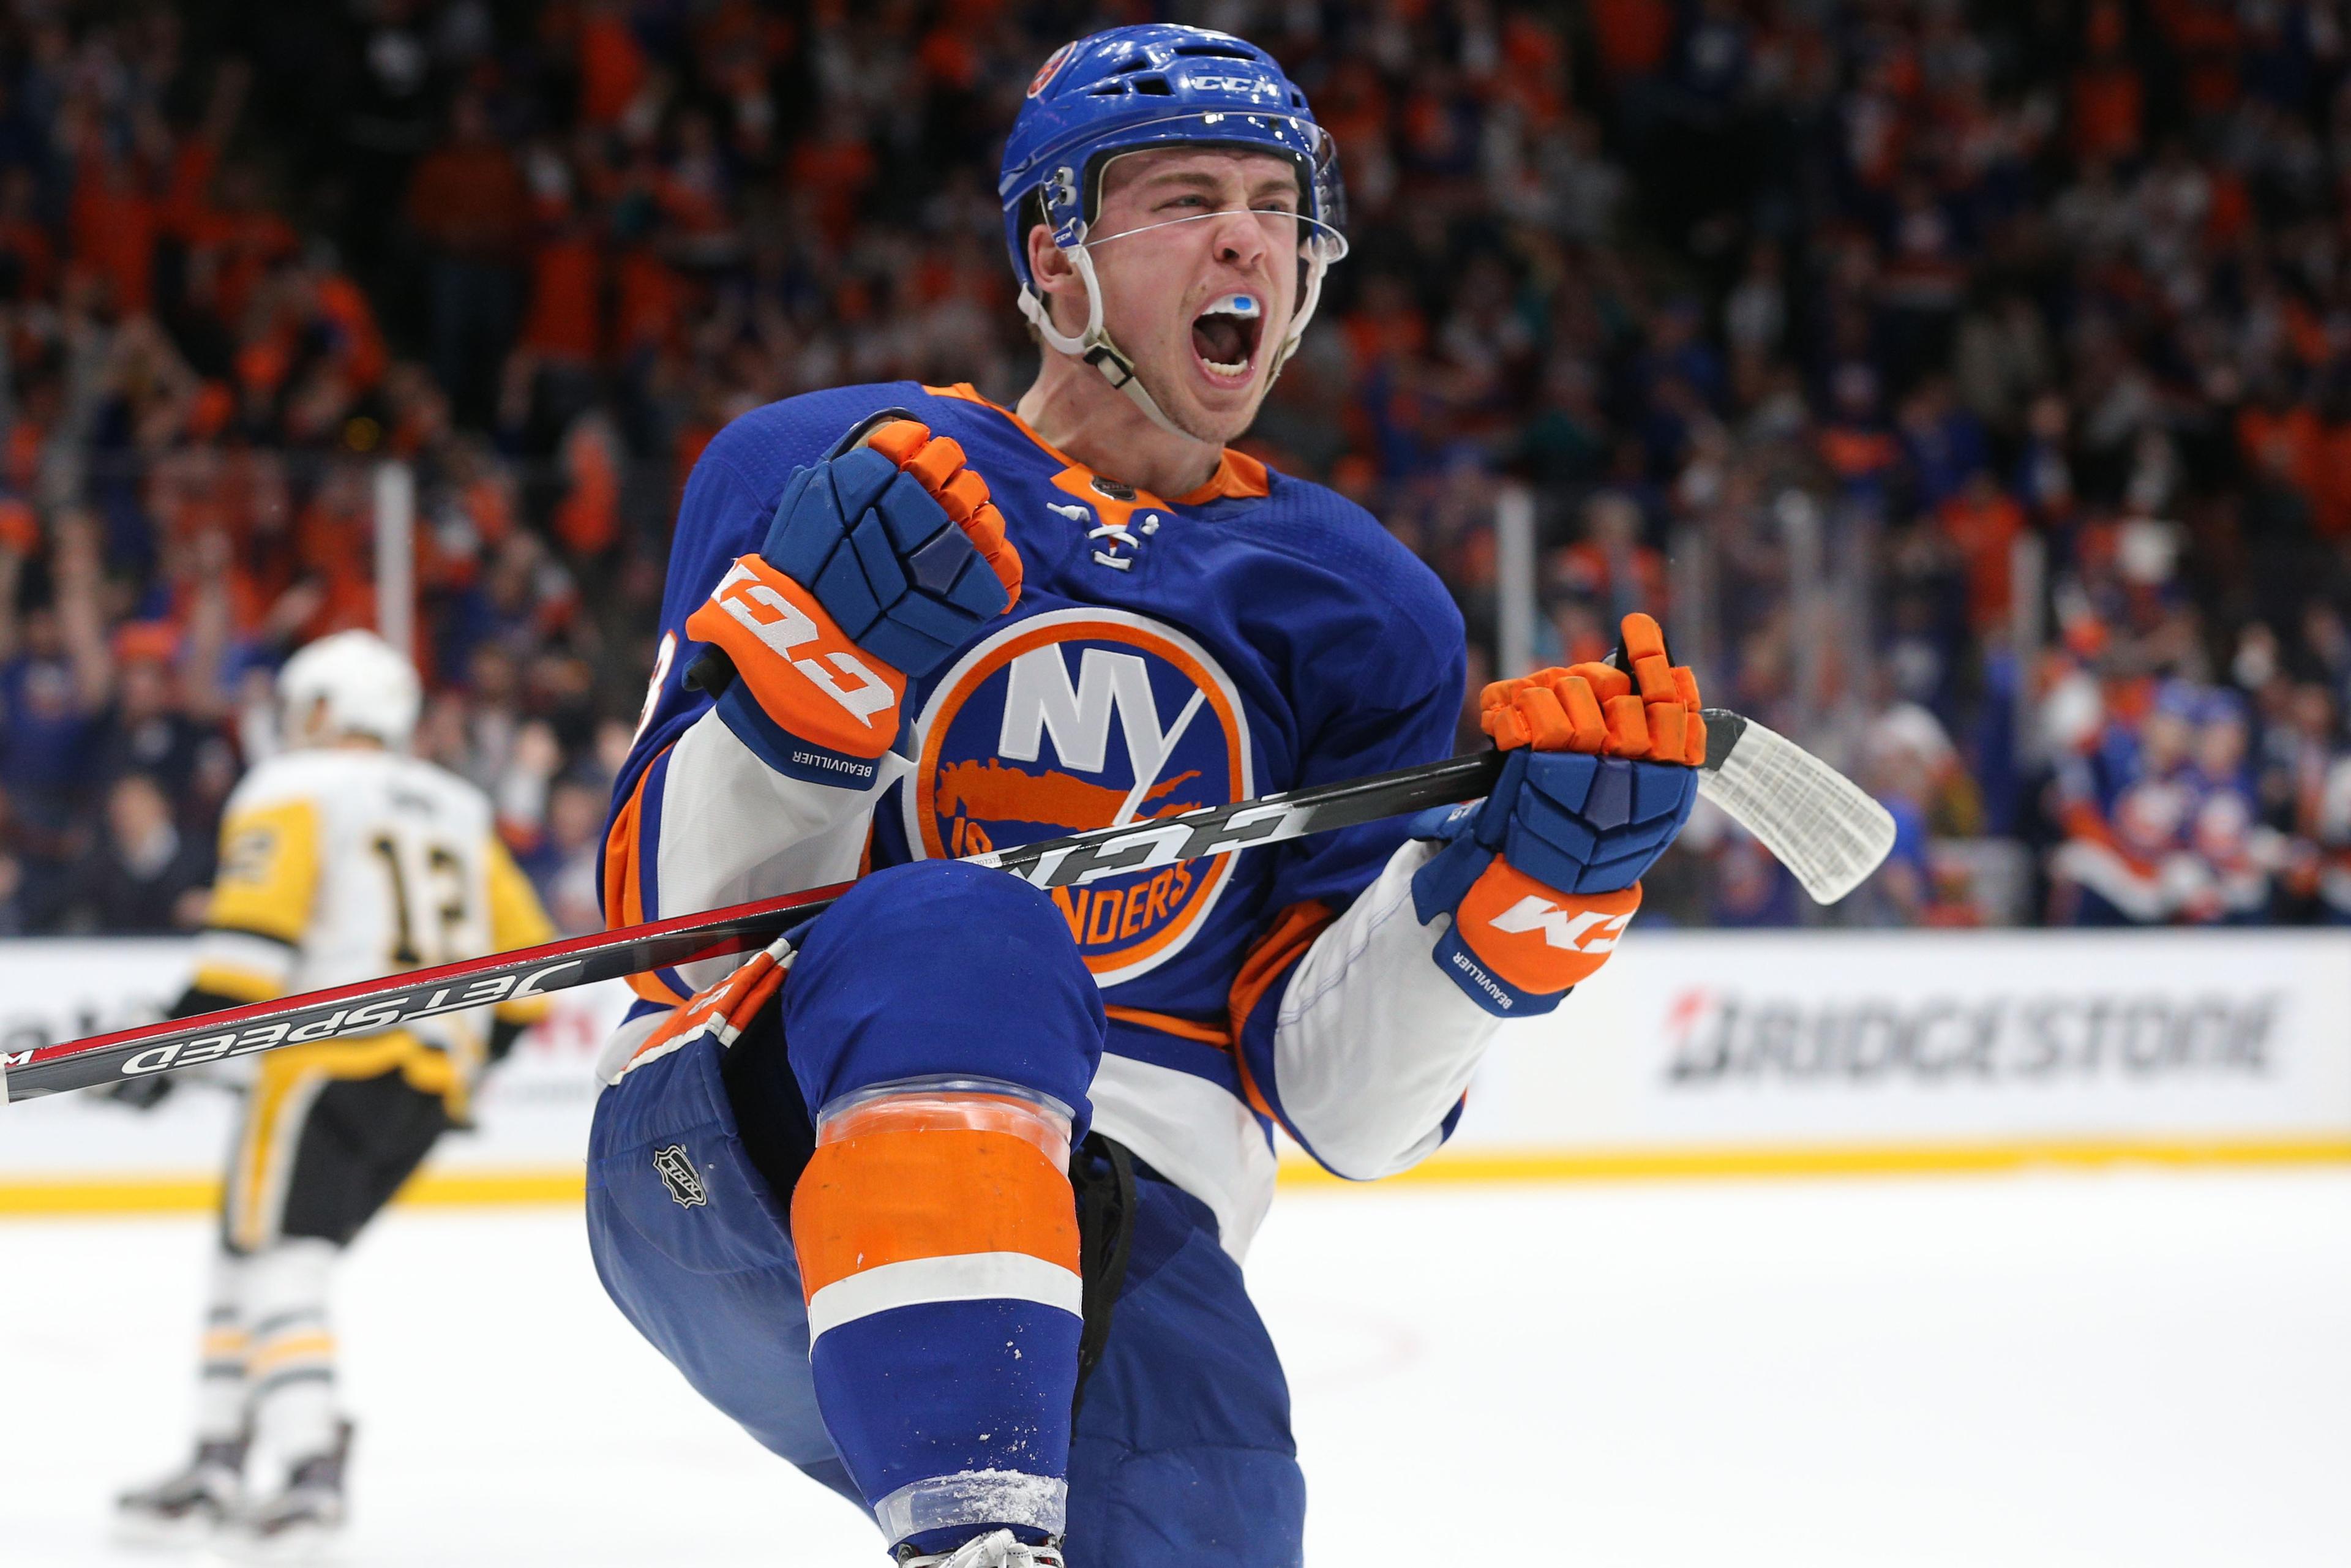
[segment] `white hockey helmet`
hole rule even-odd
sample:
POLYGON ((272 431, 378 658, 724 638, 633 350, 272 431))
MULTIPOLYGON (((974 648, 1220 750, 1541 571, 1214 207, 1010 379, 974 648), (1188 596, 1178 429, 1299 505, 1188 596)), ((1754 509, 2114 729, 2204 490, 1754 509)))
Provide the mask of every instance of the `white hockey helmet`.
POLYGON ((329 734, 371 737, 395 749, 406 747, 418 719, 422 698, 419 680, 410 661, 377 634, 364 630, 349 630, 326 636, 302 647, 281 669, 277 688, 291 728, 299 731, 321 704, 321 727, 329 734))

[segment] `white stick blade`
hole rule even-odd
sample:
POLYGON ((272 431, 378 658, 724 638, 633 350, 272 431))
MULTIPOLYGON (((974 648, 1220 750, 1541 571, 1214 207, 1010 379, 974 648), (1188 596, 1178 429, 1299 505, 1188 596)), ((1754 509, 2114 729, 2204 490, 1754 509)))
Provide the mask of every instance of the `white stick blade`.
POLYGON ((1883 862, 1894 843, 1896 825, 1886 809, 1830 766, 1765 727, 1750 719, 1719 768, 1701 773, 1700 791, 1744 826, 1792 873, 1814 902, 1828 905, 1848 894, 1883 862))

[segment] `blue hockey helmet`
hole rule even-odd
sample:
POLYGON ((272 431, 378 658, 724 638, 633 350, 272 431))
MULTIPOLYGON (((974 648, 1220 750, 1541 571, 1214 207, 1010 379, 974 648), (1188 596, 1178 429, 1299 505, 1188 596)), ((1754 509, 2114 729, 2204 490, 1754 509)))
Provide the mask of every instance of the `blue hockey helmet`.
POLYGON ((1103 329, 1100 290, 1087 249, 1103 168, 1116 155, 1163 146, 1208 145, 1270 153, 1291 160, 1300 169, 1300 287, 1297 309, 1271 367, 1276 375, 1294 351, 1317 304, 1324 268, 1345 256, 1344 200, 1334 143, 1314 120, 1304 94, 1264 49, 1231 35, 1173 23, 1115 27, 1062 46, 1037 71, 1006 145, 998 190, 1022 309, 1050 347, 1091 361, 1163 426, 1173 429, 1103 329), (1069 256, 1089 291, 1089 326, 1075 337, 1059 331, 1046 310, 1027 258, 1028 233, 1039 220, 1049 224, 1056 245, 1069 256))

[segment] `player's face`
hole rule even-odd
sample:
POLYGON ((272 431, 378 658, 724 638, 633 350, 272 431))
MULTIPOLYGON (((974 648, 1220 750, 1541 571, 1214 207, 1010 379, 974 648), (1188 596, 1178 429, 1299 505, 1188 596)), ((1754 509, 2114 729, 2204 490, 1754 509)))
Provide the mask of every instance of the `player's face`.
POLYGON ((1280 157, 1209 149, 1178 148, 1122 155, 1106 167, 1090 248, 1103 296, 1105 327, 1118 346, 1133 358, 1146 388, 1173 423, 1200 440, 1222 444, 1246 432, 1267 390, 1295 308, 1305 224, 1299 219, 1300 193, 1296 166, 1280 157))

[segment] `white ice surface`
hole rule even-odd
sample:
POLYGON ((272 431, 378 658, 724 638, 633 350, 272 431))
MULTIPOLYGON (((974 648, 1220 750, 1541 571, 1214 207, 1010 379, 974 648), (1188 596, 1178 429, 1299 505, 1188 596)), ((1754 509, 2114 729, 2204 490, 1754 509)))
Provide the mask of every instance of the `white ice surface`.
MULTIPOLYGON (((1284 1193, 1252 1257, 1252 1281, 1290 1365, 1311 1495, 1311 1563, 1734 1565, 2342 1565, 2351 1549, 2351 1172, 2327 1171, 1284 1193)), ((575 1213, 395 1211, 358 1247, 339 1297, 348 1398, 360 1416, 351 1565, 883 1564, 875 1538, 854 1510, 797 1477, 697 1402, 602 1299, 575 1213)), ((204 1226, 190 1219, 0 1224, 0 1565, 37 1568, 159 1561, 103 1544, 108 1495, 182 1457, 204 1226)))

